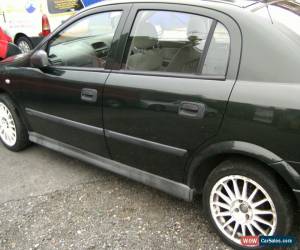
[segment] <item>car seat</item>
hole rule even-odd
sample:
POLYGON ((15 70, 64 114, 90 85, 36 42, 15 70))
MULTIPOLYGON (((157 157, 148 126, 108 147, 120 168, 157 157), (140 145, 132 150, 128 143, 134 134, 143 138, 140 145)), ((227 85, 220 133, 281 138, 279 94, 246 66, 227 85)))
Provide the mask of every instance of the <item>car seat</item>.
POLYGON ((178 50, 178 51, 174 56, 165 71, 171 72, 186 73, 196 73, 201 57, 205 41, 207 37, 209 31, 211 20, 204 17, 196 16, 190 19, 187 30, 187 34, 188 42, 185 46, 178 50))
POLYGON ((158 35, 156 30, 154 26, 150 23, 145 22, 145 23, 140 24, 136 31, 132 41, 128 60, 126 65, 126 69, 132 70, 151 71, 155 71, 160 69, 162 65, 163 60, 158 48, 156 48, 158 41, 158 35))

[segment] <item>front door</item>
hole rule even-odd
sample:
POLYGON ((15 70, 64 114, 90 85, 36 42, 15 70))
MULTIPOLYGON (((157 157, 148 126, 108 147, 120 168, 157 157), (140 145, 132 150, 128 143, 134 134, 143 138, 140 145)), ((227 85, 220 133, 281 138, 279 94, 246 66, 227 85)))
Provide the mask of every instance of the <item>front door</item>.
POLYGON ((102 94, 104 85, 110 73, 108 62, 110 51, 120 29, 126 15, 127 8, 124 4, 117 7, 102 7, 101 11, 93 10, 84 13, 73 22, 69 22, 63 29, 50 38, 43 48, 47 53, 51 65, 42 69, 26 68, 20 73, 14 74, 13 83, 22 85, 21 100, 26 112, 28 122, 32 131, 42 135, 99 155, 108 156, 107 149, 104 138, 102 115, 102 94))
POLYGON ((199 8, 166 4, 135 4, 124 32, 128 34, 127 41, 124 46, 124 56, 119 60, 121 69, 112 71, 105 85, 103 105, 104 109, 104 122, 108 144, 114 160, 127 164, 158 175, 178 181, 183 181, 185 163, 199 145, 216 135, 221 124, 228 99, 236 78, 239 59, 240 38, 238 30, 235 24, 230 18, 216 12, 199 8))

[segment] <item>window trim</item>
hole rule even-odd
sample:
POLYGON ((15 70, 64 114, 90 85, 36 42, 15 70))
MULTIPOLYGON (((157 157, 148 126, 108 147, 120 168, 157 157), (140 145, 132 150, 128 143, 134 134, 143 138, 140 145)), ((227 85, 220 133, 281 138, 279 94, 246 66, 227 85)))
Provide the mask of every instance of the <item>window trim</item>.
POLYGON ((49 65, 48 68, 51 69, 66 70, 73 71, 77 71, 94 72, 105 73, 109 73, 112 71, 109 69, 93 67, 81 67, 75 66, 77 67, 69 66, 61 66, 53 65, 49 65))
POLYGON ((121 69, 119 70, 111 70, 111 73, 123 74, 130 75, 136 75, 149 76, 168 77, 175 78, 194 79, 200 79, 222 81, 226 81, 226 77, 225 76, 215 75, 199 75, 193 74, 179 73, 173 72, 153 71, 143 71, 127 70, 121 69))
MULTIPOLYGON (((219 21, 214 18, 196 13, 176 10, 154 9, 138 9, 136 12, 125 44, 125 50, 122 57, 122 62, 120 71, 125 72, 132 72, 131 73, 143 72, 143 75, 156 76, 169 76, 169 77, 173 75, 178 77, 181 76, 181 78, 208 79, 219 80, 221 76, 215 75, 202 75, 202 72, 207 54, 209 49, 214 32, 218 23, 221 23, 226 29, 231 40, 230 34, 227 28, 223 23, 219 21), (127 62, 128 56, 128 52, 126 56, 126 54, 128 47, 128 41, 129 43, 131 33, 133 29, 139 13, 143 11, 157 11, 174 12, 191 15, 196 15, 213 20, 206 40, 202 58, 199 61, 197 69, 195 73, 183 73, 175 72, 153 71, 145 71, 133 70, 123 69, 122 66, 127 62)), ((228 68, 230 59, 231 43, 230 44, 229 53, 226 64, 225 68, 226 68, 224 76, 220 80, 227 79, 228 68)))
MULTIPOLYGON (((209 50, 214 33, 218 23, 217 19, 216 21, 214 18, 210 28, 205 44, 203 51, 203 54, 199 62, 197 69, 197 74, 202 75, 204 64, 209 50)), ((227 69, 224 75, 225 79, 227 74, 227 69)), ((227 62, 226 69, 227 67, 228 68, 227 66, 229 62, 227 57, 227 62)), ((229 55, 228 56, 229 58, 229 55)))
MULTIPOLYGON (((80 22, 86 18, 88 18, 96 15, 100 15, 105 13, 120 12, 121 14, 118 24, 115 30, 114 35, 112 39, 111 44, 112 45, 115 39, 116 34, 120 24, 124 11, 122 10, 106 10, 108 11, 103 11, 99 12, 84 16, 78 19, 71 23, 63 29, 58 32, 56 32, 56 34, 48 40, 45 49, 45 51, 49 57, 49 51, 51 44, 51 42, 57 38, 60 34, 77 23, 80 22)), ((59 68, 63 67, 68 68, 84 68, 91 69, 95 68, 103 70, 106 68, 104 67, 100 68, 96 67, 88 67, 70 66, 59 66, 51 65, 50 61, 49 60, 50 66, 59 68)), ((111 48, 110 46, 107 57, 107 61, 109 61, 109 59, 111 52, 111 48)))
POLYGON ((220 80, 236 80, 238 76, 242 51, 242 32, 237 22, 229 15, 218 10, 205 7, 191 5, 183 3, 156 3, 155 5, 152 3, 134 3, 124 28, 122 36, 118 50, 119 56, 114 58, 114 67, 113 69, 115 73, 145 75, 148 76, 163 76, 195 79, 220 80), (124 63, 125 54, 128 40, 129 40, 131 31, 139 11, 170 11, 191 14, 209 18, 216 21, 224 26, 226 29, 230 38, 230 45, 228 58, 226 68, 226 73, 223 77, 218 76, 187 74, 168 72, 142 71, 126 70, 126 72, 121 68, 124 63))
POLYGON ((80 13, 66 20, 66 22, 61 25, 52 33, 41 42, 36 48, 32 50, 31 55, 33 55, 36 51, 41 50, 48 51, 49 44, 57 35, 70 26, 84 18, 97 14, 109 12, 116 12, 120 11, 122 14, 112 40, 112 45, 108 53, 107 62, 105 68, 90 67, 81 67, 50 65, 49 64, 49 68, 56 69, 60 69, 84 71, 106 72, 111 70, 113 62, 114 57, 113 50, 118 49, 119 45, 119 41, 127 19, 130 13, 131 7, 132 9, 132 4, 128 3, 122 4, 115 4, 97 7, 90 9, 84 10, 80 13))

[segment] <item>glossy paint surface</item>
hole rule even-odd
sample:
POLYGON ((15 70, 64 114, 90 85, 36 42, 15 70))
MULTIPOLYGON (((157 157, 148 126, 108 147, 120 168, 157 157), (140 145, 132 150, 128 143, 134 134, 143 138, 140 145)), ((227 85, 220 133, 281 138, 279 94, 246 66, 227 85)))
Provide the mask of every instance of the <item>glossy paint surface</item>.
MULTIPOLYGON (((61 118, 91 126, 101 128, 103 128, 101 108, 102 92, 108 73, 104 72, 99 73, 80 71, 65 69, 59 69, 49 68, 42 71, 37 69, 29 68, 24 68, 21 70, 13 67, 10 72, 12 84, 20 87, 17 98, 23 107, 61 118), (94 103, 85 102, 81 100, 81 93, 83 88, 89 88, 97 90, 97 101, 94 103)), ((31 130, 49 137, 78 147, 103 156, 108 156, 106 147, 103 136, 67 125, 59 123, 50 119, 44 119, 40 117, 26 113, 26 117, 31 130)))
POLYGON ((223 126, 220 132, 220 137, 226 140, 229 135, 236 140, 242 141, 246 141, 253 144, 262 146, 272 152, 275 152, 280 158, 288 161, 299 160, 300 124, 300 104, 299 100, 300 92, 300 85, 298 84, 255 82, 239 82, 234 89, 231 98, 223 126), (243 129, 247 127, 247 132, 243 129))
MULTIPOLYGON (((105 128, 124 134, 175 147, 185 149, 190 152, 206 140, 216 134, 222 120, 228 98, 233 85, 233 81, 223 81, 191 79, 145 76, 112 73, 107 81, 104 96, 104 106, 105 128), (178 113, 180 104, 185 101, 204 104, 206 110, 204 118, 190 117, 183 116, 178 113)), ((137 167, 141 167, 145 170, 167 177, 178 180, 183 177, 183 168, 187 155, 183 157, 162 152, 130 143, 122 142, 116 139, 108 138, 108 144, 115 160, 137 167)))
MULTIPOLYGON (((126 42, 136 15, 140 10, 153 9, 171 11, 179 11, 211 17, 225 24, 231 38, 231 59, 228 66, 227 79, 219 79, 211 77, 206 78, 195 75, 165 74, 161 72, 144 72, 120 70, 114 70, 110 75, 106 83, 103 98, 103 111, 105 128, 123 134, 188 151, 183 157, 163 151, 158 148, 154 149, 139 145, 131 142, 108 137, 107 142, 114 160, 169 178, 176 181, 184 181, 186 163, 194 151, 204 142, 216 135, 221 124, 228 100, 236 78, 241 47, 241 35, 237 25, 232 19, 218 12, 207 9, 199 9, 188 6, 182 6, 166 4, 134 4, 123 32, 122 43, 118 46, 119 55, 122 55, 126 47, 126 42), (181 109, 185 103, 189 105, 201 107, 203 115, 195 116, 181 109)), ((116 56, 114 64, 121 68, 125 58, 116 56)))
MULTIPOLYGON (((82 149, 175 181, 187 183, 192 186, 193 170, 207 167, 200 164, 206 157, 232 153, 244 155, 260 160, 282 174, 292 188, 298 188, 300 171, 300 69, 300 40, 290 38, 296 36, 272 23, 265 4, 259 3, 244 9, 230 3, 187 0, 184 5, 179 1, 172 3, 161 4, 154 0, 155 3, 148 2, 123 5, 119 9, 117 4, 104 3, 105 10, 125 9, 132 12, 124 12, 111 51, 106 70, 99 70, 51 67, 42 70, 32 68, 30 64, 30 54, 20 59, 8 59, 2 69, 0 89, 11 94, 29 125, 29 130, 82 149), (139 9, 167 9, 201 14, 217 20, 224 24, 230 33, 231 47, 228 71, 225 79, 218 79, 160 74, 150 74, 146 72, 125 72, 121 70, 126 43, 130 29, 139 9), (180 108, 183 102, 193 103, 205 108, 205 114, 200 117, 191 117, 180 114, 180 108), (97 90, 97 100, 94 104, 81 101, 81 92, 84 87, 97 90), (42 112, 40 117, 25 112, 25 108, 42 112), (8 76, 13 84, 5 86, 2 81, 8 76), (103 134, 93 133, 94 128, 103 130, 103 134), (264 15, 260 15, 258 9, 263 11, 264 15), (87 126, 93 127, 90 131, 87 126)), ((104 8, 100 6, 81 13, 66 23, 72 23, 83 16, 100 11, 104 8)), ((36 49, 44 49, 46 41, 36 49)))

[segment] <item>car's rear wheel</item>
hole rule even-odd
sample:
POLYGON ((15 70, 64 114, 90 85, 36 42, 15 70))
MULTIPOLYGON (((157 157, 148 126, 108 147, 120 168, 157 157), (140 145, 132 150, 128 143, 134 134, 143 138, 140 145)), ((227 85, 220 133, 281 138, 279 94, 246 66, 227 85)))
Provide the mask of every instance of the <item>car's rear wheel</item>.
POLYGON ((211 223, 217 230, 220 236, 229 244, 236 249, 245 249, 241 241, 241 236, 260 236, 283 235, 289 233, 293 219, 293 211, 292 200, 289 194, 282 186, 274 174, 268 171, 261 165, 251 161, 236 159, 232 159, 222 163, 210 174, 204 187, 203 198, 205 208, 211 223))
POLYGON ((16 112, 16 110, 12 101, 6 94, 0 94, 0 139, 4 146, 13 151, 19 151, 25 148, 29 143, 27 130, 22 121, 16 112))

